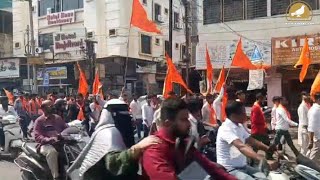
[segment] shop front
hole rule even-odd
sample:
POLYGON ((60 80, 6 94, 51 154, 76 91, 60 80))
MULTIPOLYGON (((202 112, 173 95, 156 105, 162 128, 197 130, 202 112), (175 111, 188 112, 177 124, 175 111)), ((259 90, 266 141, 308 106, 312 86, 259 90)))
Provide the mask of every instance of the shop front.
POLYGON ((300 68, 294 68, 295 64, 299 59, 303 45, 304 47, 305 39, 306 35, 284 37, 278 38, 272 38, 272 65, 276 67, 275 73, 281 77, 281 89, 282 95, 288 99, 289 103, 289 108, 293 115, 295 120, 297 117, 297 109, 301 101, 300 95, 302 91, 310 92, 311 86, 319 70, 320 64, 320 36, 317 34, 313 35, 307 35, 310 52, 311 64, 308 69, 308 72, 302 84, 299 80, 300 68))

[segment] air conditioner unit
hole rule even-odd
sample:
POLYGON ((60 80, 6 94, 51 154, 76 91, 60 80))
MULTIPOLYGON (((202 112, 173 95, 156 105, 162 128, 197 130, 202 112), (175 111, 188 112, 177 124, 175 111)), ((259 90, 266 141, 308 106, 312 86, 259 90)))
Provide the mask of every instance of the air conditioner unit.
POLYGON ((183 24, 178 22, 179 23, 175 23, 175 28, 178 29, 183 29, 183 24))
POLYGON ((93 39, 94 37, 94 32, 87 32, 86 38, 87 37, 89 39, 93 39))
POLYGON ((157 20, 162 23, 165 22, 165 17, 161 15, 158 15, 157 20))
POLYGON ((20 49, 21 47, 21 46, 20 42, 15 42, 14 45, 15 49, 20 49))
POLYGON ((38 54, 44 53, 43 52, 43 48, 41 47, 36 47, 35 49, 35 53, 38 54))
POLYGON ((52 13, 53 8, 47 8, 47 15, 49 14, 53 14, 52 13))

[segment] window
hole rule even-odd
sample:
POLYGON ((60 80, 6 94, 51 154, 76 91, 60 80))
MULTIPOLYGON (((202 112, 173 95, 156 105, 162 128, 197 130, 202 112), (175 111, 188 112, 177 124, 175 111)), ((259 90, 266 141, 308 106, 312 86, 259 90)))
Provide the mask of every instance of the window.
POLYGON ((1 11, 0 12, 0 33, 11 34, 12 34, 13 29, 12 22, 12 14, 11 12, 1 11))
POLYGON ((159 46, 160 44, 160 39, 158 38, 155 39, 155 44, 159 46))
POLYGON ((51 33, 47 34, 39 34, 39 47, 41 47, 45 50, 50 49, 50 46, 54 45, 53 42, 53 34, 51 33))
POLYGON ((158 4, 154 4, 154 6, 155 10, 154 8, 155 15, 154 19, 155 17, 155 21, 160 22, 162 22, 160 18, 161 14, 161 6, 158 4))
POLYGON ((169 12, 168 8, 165 8, 164 14, 165 13, 167 16, 169 12))
POLYGON ((280 0, 282 1, 276 0, 271 0, 271 15, 287 14, 286 13, 287 9, 289 6, 291 2, 291 0, 280 0))
POLYGON ((169 41, 165 41, 165 54, 168 53, 169 53, 170 49, 169 41))
POLYGON ((63 11, 78 9, 79 9, 83 8, 83 0, 63 0, 63 11))
POLYGON ((243 7, 244 3, 244 0, 224 0, 223 9, 223 22, 231 21, 242 20, 244 19, 244 11, 243 7))
POLYGON ((185 60, 184 59, 186 52, 186 46, 185 45, 181 45, 181 47, 180 56, 181 60, 185 60))
POLYGON ((246 19, 252 19, 260 17, 266 17, 267 15, 267 0, 246 0, 246 19))
MULTIPOLYGON (((319 1, 317 0, 302 0, 311 6, 312 10, 316 10, 319 9, 319 1)), ((293 0, 296 1, 298 0, 293 0)))
POLYGON ((117 36, 117 32, 116 29, 110 29, 109 31, 109 35, 110 37, 114 37, 117 36))
POLYGON ((43 16, 47 15, 47 9, 50 8, 53 10, 51 12, 53 13, 70 10, 79 9, 83 8, 83 0, 40 0, 42 1, 38 1, 38 6, 39 16, 43 16))
POLYGON ((147 0, 143 0, 142 3, 145 5, 147 5, 147 0))
POLYGON ((178 51, 179 47, 179 43, 175 43, 175 49, 177 49, 178 51))
POLYGON ((141 34, 141 52, 142 54, 146 54, 151 55, 152 53, 152 47, 151 49, 152 45, 151 47, 152 43, 151 45, 152 41, 152 37, 147 35, 141 34))
POLYGON ((174 12, 174 28, 176 29, 180 29, 181 28, 180 25, 180 17, 179 13, 174 12))
POLYGON ((203 22, 205 25, 208 24, 218 23, 222 21, 222 7, 222 1, 220 0, 204 0, 203 3, 203 12, 204 22, 203 22))

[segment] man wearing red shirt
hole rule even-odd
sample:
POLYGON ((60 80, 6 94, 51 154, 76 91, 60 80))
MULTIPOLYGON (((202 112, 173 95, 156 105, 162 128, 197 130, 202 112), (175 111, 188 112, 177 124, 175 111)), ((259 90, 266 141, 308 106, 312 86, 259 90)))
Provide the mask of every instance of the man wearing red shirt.
MULTIPOLYGON (((257 140, 260 141, 266 145, 269 146, 270 144, 269 138, 267 132, 267 126, 262 108, 264 102, 266 98, 265 97, 262 93, 258 93, 256 96, 256 101, 252 107, 251 112, 251 136, 257 140)), ((272 153, 267 153, 266 156, 267 159, 272 159, 272 153)), ((257 151, 257 149, 253 149, 256 151, 257 151)))
POLYGON ((227 173, 224 169, 220 168, 217 164, 209 160, 193 147, 191 147, 188 154, 184 155, 187 147, 183 145, 176 147, 176 137, 185 140, 189 133, 191 125, 188 118, 189 116, 187 105, 183 100, 179 99, 169 98, 163 102, 161 109, 161 119, 163 126, 155 135, 161 139, 162 143, 151 146, 144 151, 142 159, 143 173, 144 180, 174 180, 178 179, 178 174, 182 172, 191 162, 197 162, 211 177, 215 179, 232 180, 236 178, 227 173))

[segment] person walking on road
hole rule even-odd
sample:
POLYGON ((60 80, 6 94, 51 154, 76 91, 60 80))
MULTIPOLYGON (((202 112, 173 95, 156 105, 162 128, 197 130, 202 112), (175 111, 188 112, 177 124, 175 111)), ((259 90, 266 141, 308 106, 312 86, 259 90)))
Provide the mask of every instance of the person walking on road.
POLYGON ((307 127, 308 129, 308 112, 310 108, 310 96, 309 98, 305 92, 303 95, 302 93, 302 101, 300 105, 297 110, 299 119, 298 136, 298 145, 301 147, 300 152, 301 154, 306 155, 308 151, 308 147, 309 141, 308 132, 307 127))
POLYGON ((320 93, 317 93, 314 98, 315 98, 315 102, 311 108, 308 113, 308 122, 309 140, 309 144, 308 149, 310 149, 311 150, 310 155, 310 159, 316 161, 319 165, 320 163, 320 150, 319 152, 320 146, 320 130, 319 132, 320 126, 320 93))

